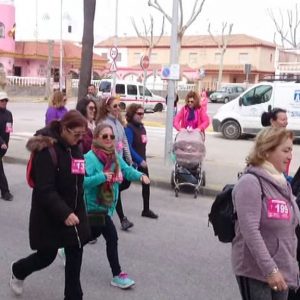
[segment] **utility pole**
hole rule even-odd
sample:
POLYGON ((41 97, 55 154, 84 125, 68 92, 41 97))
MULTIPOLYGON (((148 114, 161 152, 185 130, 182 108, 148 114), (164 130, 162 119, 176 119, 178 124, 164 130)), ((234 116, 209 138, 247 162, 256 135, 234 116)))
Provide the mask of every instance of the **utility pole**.
MULTIPOLYGON (((173 119, 174 111, 175 89, 175 80, 169 78, 168 82, 167 103, 166 131, 165 136, 165 154, 164 156, 165 164, 171 164, 171 158, 173 139, 173 119)), ((178 42, 177 38, 178 26, 178 0, 173 0, 172 21, 171 39, 170 58, 170 65, 177 64, 178 62, 178 42)))
POLYGON ((62 25, 63 19, 63 15, 62 10, 63 4, 63 0, 60 0, 61 7, 60 8, 60 58, 59 77, 59 90, 62 91, 63 89, 63 39, 62 41, 63 37, 62 35, 63 33, 62 25))
MULTIPOLYGON (((115 0, 116 5, 115 10, 115 31, 114 44, 114 48, 117 48, 118 40, 118 0, 115 0)), ((111 90, 113 95, 115 96, 116 77, 116 70, 114 70, 113 73, 113 77, 112 86, 111 90)), ((115 60, 116 62, 117 60, 117 56, 115 60)))

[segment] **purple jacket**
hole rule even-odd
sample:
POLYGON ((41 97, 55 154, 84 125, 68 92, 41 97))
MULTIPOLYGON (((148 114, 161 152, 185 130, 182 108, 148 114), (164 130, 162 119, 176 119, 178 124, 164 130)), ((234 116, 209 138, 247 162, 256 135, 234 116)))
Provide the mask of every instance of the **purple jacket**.
POLYGON ((235 275, 253 278, 265 282, 267 275, 271 273, 274 268, 278 267, 289 287, 298 287, 299 269, 296 257, 297 241, 295 233, 295 229, 299 222, 299 211, 290 187, 287 183, 281 185, 262 168, 250 166, 248 170, 260 176, 265 197, 262 198, 261 188, 258 179, 254 176, 250 174, 244 174, 235 186, 233 192, 233 201, 238 217, 235 227, 235 231, 236 235, 232 243, 232 264, 235 275), (283 218, 277 218, 271 217, 268 207, 273 200, 284 200, 283 211, 288 210, 289 217, 283 218))
POLYGON ((46 112, 46 116, 45 121, 46 126, 54 120, 59 120, 66 114, 68 110, 64 107, 54 108, 56 107, 49 106, 46 112))

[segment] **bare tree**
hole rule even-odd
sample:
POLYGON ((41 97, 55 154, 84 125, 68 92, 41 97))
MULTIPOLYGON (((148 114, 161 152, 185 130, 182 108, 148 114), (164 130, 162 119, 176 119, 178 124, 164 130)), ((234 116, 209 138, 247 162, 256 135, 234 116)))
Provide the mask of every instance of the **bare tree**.
POLYGON ((287 9, 284 14, 283 10, 279 10, 279 17, 278 14, 275 15, 272 9, 268 9, 268 13, 270 17, 274 24, 276 31, 274 35, 274 41, 276 45, 276 34, 278 34, 281 41, 281 45, 283 48, 290 47, 296 49, 300 49, 300 36, 299 32, 300 28, 300 10, 297 4, 295 4, 295 9, 287 9))
POLYGON ((212 34, 210 27, 210 23, 209 22, 208 29, 209 35, 210 35, 212 39, 216 44, 217 45, 220 52, 219 70, 218 75, 217 90, 219 90, 222 80, 223 71, 224 57, 226 50, 227 50, 228 40, 231 34, 233 26, 233 24, 227 24, 227 22, 223 22, 222 25, 222 33, 219 39, 212 34), (225 31, 227 27, 228 25, 228 32, 226 35, 225 31))
MULTIPOLYGON (((196 19, 199 15, 202 10, 205 0, 203 0, 199 5, 199 0, 195 0, 190 18, 188 20, 185 24, 183 24, 184 20, 184 16, 183 5, 182 0, 178 0, 179 2, 179 12, 180 12, 178 28, 177 36, 178 48, 178 57, 180 57, 180 52, 181 48, 182 40, 183 37, 185 32, 188 28, 196 19)), ((150 6, 156 9, 161 12, 166 19, 172 24, 172 18, 162 7, 158 2, 157 0, 149 0, 148 2, 148 6, 150 6)))
POLYGON ((164 33, 164 29, 165 17, 163 17, 160 35, 156 38, 154 35, 154 24, 153 17, 154 16, 150 15, 150 25, 147 25, 143 17, 142 19, 143 27, 143 31, 140 31, 137 26, 135 21, 134 18, 131 18, 131 21, 136 33, 138 37, 144 41, 148 49, 148 53, 147 54, 151 60, 152 49, 156 47, 160 41, 164 33))
POLYGON ((82 42, 81 64, 80 69, 79 87, 78 94, 78 100, 86 96, 87 92, 88 84, 89 86, 91 80, 92 64, 93 55, 94 37, 94 21, 96 4, 96 0, 84 0, 84 24, 82 42))

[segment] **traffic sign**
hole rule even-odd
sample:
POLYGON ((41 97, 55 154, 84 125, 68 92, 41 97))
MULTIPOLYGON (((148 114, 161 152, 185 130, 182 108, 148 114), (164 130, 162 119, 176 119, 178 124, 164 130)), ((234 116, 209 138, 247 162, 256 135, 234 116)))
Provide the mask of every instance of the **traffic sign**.
POLYGON ((146 56, 142 56, 140 62, 140 64, 143 70, 149 69, 148 68, 150 63, 149 56, 145 55, 146 56))
POLYGON ((116 60, 116 59, 118 56, 118 49, 116 47, 112 47, 110 50, 110 58, 111 56, 112 60, 116 60))
POLYGON ((180 65, 178 64, 172 64, 168 66, 163 66, 161 72, 161 79, 166 80, 180 80, 180 65))

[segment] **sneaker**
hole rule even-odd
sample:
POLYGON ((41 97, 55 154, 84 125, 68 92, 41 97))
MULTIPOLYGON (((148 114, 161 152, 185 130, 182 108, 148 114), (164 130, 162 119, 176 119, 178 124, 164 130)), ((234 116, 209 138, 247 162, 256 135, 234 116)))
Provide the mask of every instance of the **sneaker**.
POLYGON ((7 193, 2 194, 2 199, 6 201, 12 201, 13 199, 13 195, 9 192, 5 192, 7 193))
POLYGON ((98 243, 97 242, 97 238, 96 238, 92 240, 91 240, 87 243, 92 244, 98 243))
POLYGON ((66 264, 66 260, 64 248, 59 248, 58 250, 58 254, 59 258, 62 260, 64 267, 66 264))
POLYGON ((121 272, 118 276, 114 276, 111 281, 111 285, 114 286, 118 287, 122 289, 127 289, 135 285, 135 283, 132 279, 128 278, 128 276, 125 272, 121 272))
POLYGON ((157 219, 158 217, 158 215, 154 213, 154 212, 150 210, 146 211, 143 210, 141 215, 142 217, 146 217, 154 219, 157 219))
POLYGON ((17 279, 13 273, 13 267, 14 261, 11 265, 11 273, 10 280, 9 284, 11 289, 15 295, 21 295, 23 292, 23 288, 24 280, 21 280, 17 279))
POLYGON ((121 222, 121 229, 125 231, 126 231, 130 228, 134 226, 135 225, 126 218, 128 217, 124 217, 122 221, 121 222))

